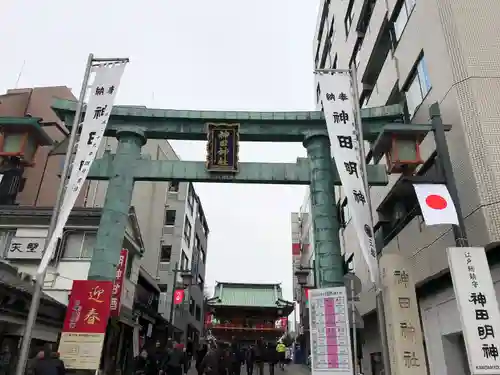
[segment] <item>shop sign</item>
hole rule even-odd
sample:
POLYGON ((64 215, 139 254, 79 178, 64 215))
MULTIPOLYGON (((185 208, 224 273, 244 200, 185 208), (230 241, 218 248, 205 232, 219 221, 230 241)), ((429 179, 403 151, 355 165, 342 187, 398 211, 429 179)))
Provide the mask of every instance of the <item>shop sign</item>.
POLYGON ((111 316, 119 316, 120 312, 121 304, 121 298, 123 285, 126 271, 126 267, 128 255, 128 250, 122 249, 120 253, 120 256, 116 271, 115 279, 113 284, 110 307, 110 312, 111 316))
POLYGON ((46 238, 17 237, 13 237, 10 242, 7 252, 6 257, 8 259, 41 259, 43 254, 46 238))
POLYGON ((500 360, 499 356, 500 338, 500 314, 493 282, 485 251, 483 247, 462 247, 460 248, 448 248, 447 253, 454 290, 460 315, 470 369, 470 373, 475 375, 494 374, 500 374, 500 360))
POLYGON ((60 354, 60 358, 64 361, 66 368, 84 370, 95 370, 99 367, 102 349, 108 321, 110 314, 110 303, 113 285, 112 281, 80 280, 74 280, 73 285, 64 323, 58 351, 60 354))

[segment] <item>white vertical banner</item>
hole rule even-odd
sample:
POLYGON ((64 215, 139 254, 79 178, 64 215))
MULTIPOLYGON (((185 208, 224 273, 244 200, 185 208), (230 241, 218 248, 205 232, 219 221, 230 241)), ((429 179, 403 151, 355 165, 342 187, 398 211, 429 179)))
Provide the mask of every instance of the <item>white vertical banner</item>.
POLYGON ((74 158, 68 183, 66 188, 55 229, 50 239, 38 269, 38 273, 45 269, 54 254, 58 239, 61 237, 65 226, 89 172, 91 164, 95 159, 107 125, 125 66, 127 62, 116 62, 114 63, 105 63, 92 67, 95 74, 94 80, 90 88, 90 95, 81 127, 81 131, 74 158))
POLYGON ((499 308, 489 266, 484 247, 452 247, 447 249, 447 253, 454 290, 460 316, 470 369, 470 373, 475 375, 500 374, 500 315, 499 308))
POLYGON ((378 271, 377 258, 370 205, 364 184, 362 164, 360 157, 360 143, 355 123, 355 114, 351 81, 351 75, 347 72, 339 72, 332 74, 316 74, 320 89, 320 96, 331 145, 331 153, 337 168, 344 192, 348 200, 348 205, 352 213, 353 221, 362 253, 367 263, 372 282, 376 282, 379 276, 378 271))

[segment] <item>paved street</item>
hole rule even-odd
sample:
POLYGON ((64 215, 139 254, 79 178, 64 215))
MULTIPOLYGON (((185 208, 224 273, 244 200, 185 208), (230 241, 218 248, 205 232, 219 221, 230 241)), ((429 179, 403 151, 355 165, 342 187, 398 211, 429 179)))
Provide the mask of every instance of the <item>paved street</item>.
MULTIPOLYGON (((294 364, 286 366, 285 371, 281 371, 276 366, 275 371, 275 375, 309 375, 311 374, 307 367, 302 365, 296 365, 294 364)), ((196 371, 193 366, 188 373, 188 375, 197 375, 196 371)), ((269 375, 269 366, 266 365, 264 369, 264 375, 269 375)), ((240 375, 247 375, 246 370, 246 366, 242 366, 242 370, 240 375)), ((253 375, 258 375, 256 367, 254 368, 253 375)))

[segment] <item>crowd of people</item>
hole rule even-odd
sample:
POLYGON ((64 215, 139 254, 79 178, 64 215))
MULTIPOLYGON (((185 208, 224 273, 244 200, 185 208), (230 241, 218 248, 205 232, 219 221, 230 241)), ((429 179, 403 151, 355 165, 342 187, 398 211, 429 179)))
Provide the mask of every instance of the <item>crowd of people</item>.
POLYGON ((198 375, 241 375, 241 368, 245 368, 247 375, 253 375, 255 370, 257 375, 264 375, 264 368, 268 365, 269 375, 274 375, 276 366, 284 372, 287 359, 287 347, 281 342, 266 342, 261 338, 251 345, 243 346, 234 338, 229 344, 213 341, 202 342, 196 350, 190 340, 186 346, 169 340, 164 348, 157 344, 155 350, 149 351, 144 349, 135 360, 134 367, 134 375, 182 375, 187 374, 193 361, 198 375))

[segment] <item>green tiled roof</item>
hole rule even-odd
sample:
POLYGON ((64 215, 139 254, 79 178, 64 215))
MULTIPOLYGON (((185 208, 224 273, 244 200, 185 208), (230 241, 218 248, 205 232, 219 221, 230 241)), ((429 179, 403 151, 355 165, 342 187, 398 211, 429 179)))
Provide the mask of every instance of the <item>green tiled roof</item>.
POLYGON ((216 305, 223 306, 261 307, 278 307, 279 302, 282 298, 282 292, 280 284, 254 284, 232 283, 217 283, 215 290, 214 297, 218 298, 216 305))

